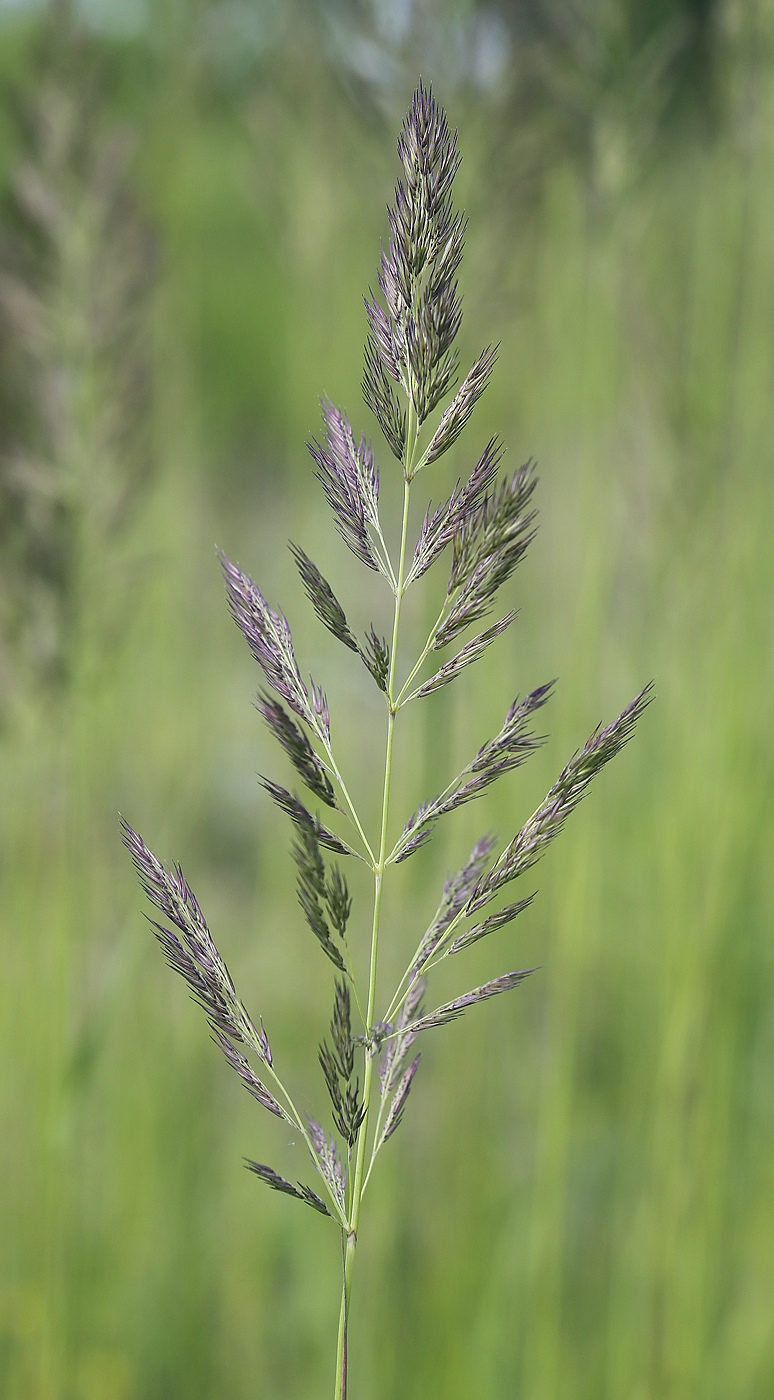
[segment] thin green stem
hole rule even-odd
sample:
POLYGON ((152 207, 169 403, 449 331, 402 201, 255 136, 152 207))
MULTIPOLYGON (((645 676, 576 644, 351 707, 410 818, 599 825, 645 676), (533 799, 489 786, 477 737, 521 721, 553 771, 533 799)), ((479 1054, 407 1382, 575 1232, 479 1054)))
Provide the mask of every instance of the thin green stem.
POLYGON ((421 654, 411 671, 396 699, 396 706, 400 707, 404 701, 405 693, 432 649, 437 633, 443 621, 448 606, 451 601, 451 597, 447 595, 440 613, 432 628, 421 654))
POLYGON ((397 582, 386 543, 384 539, 380 522, 377 517, 375 524, 376 532, 382 548, 383 554, 383 562, 385 565, 389 582, 394 594, 397 589, 397 582))
POLYGON ((325 748, 332 767, 332 770, 338 782, 355 826, 362 841, 372 866, 376 869, 376 858, 365 833, 356 810, 335 759, 329 742, 325 742, 325 748))
POLYGON ((360 1016, 364 1031, 367 1031, 367 1026, 365 1014, 363 1010, 351 955, 348 942, 345 936, 344 941, 343 939, 347 965, 347 970, 354 994, 358 1012, 360 1016))
MULTIPOLYGON (((374 862, 375 883, 366 1032, 368 1037, 373 1025, 376 991, 377 963, 382 889, 386 857, 394 730, 397 707, 394 696, 397 649, 404 579, 410 491, 411 460, 416 439, 416 430, 410 402, 408 418, 406 462, 400 555, 396 594, 387 696, 389 706, 379 852, 379 860, 374 862)), ((363 1089, 364 1117, 358 1134, 351 1209, 344 1253, 344 1272, 340 1313, 334 1400, 346 1400, 347 1331, 352 1272, 363 1188, 363 1176, 374 1068, 375 1053, 372 1047, 367 1046, 363 1089)))

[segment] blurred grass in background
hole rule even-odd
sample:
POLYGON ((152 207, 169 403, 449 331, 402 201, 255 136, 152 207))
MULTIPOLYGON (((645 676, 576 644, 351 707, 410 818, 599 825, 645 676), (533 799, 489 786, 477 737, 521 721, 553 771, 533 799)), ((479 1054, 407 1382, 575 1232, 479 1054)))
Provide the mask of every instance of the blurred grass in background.
MULTIPOLYGON (((459 199, 470 212, 462 359, 500 339, 500 363, 467 442, 424 488, 438 500, 493 431, 503 434, 511 461, 539 458, 541 532, 515 583, 520 621, 467 677, 405 718, 393 812, 396 824, 497 726, 512 695, 559 674, 549 744, 525 771, 455 817, 392 881, 382 969, 402 967, 412 927, 433 912, 444 875, 487 825, 512 834, 587 733, 655 675, 658 703, 538 873, 539 897, 516 931, 473 950, 441 996, 516 965, 543 967, 518 995, 429 1038, 406 1119, 368 1193, 353 1310, 350 1392, 359 1400, 516 1396, 521 1400, 761 1400, 774 1390, 774 785, 773 694, 774 15, 769 4, 608 1, 576 11, 556 1, 499 4, 97 4, 7 8, 0 11, 0 579, 2 613, 0 1103, 0 1392, 11 1400, 153 1400, 327 1395, 332 1377, 340 1262, 332 1229, 261 1190, 240 1166, 245 1154, 300 1173, 300 1149, 239 1090, 152 942, 116 819, 120 809, 164 857, 181 859, 251 1011, 262 1014, 300 1104, 323 1111, 316 1047, 331 1012, 295 899, 287 833, 258 791, 256 770, 283 777, 250 701, 258 677, 226 613, 213 545, 224 546, 288 612, 302 663, 324 678, 353 789, 373 822, 378 798, 382 715, 361 672, 311 619, 283 542, 290 536, 311 552, 360 626, 383 624, 386 602, 341 551, 304 449, 323 390, 373 432, 359 395, 365 288, 373 279, 395 172, 394 137, 418 71, 436 84, 464 150, 459 199)), ((409 633, 418 644, 431 605, 410 595, 409 633)), ((385 498, 400 493, 380 441, 385 498)))

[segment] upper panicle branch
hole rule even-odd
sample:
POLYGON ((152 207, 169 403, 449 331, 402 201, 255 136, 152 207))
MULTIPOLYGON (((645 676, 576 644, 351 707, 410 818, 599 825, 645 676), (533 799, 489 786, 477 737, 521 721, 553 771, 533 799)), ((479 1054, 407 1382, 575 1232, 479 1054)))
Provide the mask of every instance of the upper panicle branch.
POLYGON ((415 1035, 429 1029, 447 1024, 461 1015, 467 1007, 511 989, 537 969, 525 969, 505 974, 441 1006, 411 1023, 408 1028, 415 1035))
POLYGON ((535 864, 562 829, 567 818, 584 796, 592 779, 620 750, 632 735, 637 722, 652 698, 652 683, 649 683, 609 726, 595 729, 582 749, 572 757, 540 806, 503 852, 490 871, 479 880, 467 905, 467 912, 472 913, 486 905, 501 888, 535 864))
POLYGON ((421 698, 442 688, 453 680, 469 665, 480 659, 484 652, 507 628, 516 617, 516 612, 512 611, 491 626, 475 636, 462 648, 460 652, 443 665, 433 676, 410 695, 406 699, 421 698))
POLYGON ((455 535, 452 567, 448 585, 448 597, 453 600, 451 608, 436 636, 435 648, 443 647, 469 625, 485 615, 497 590, 505 583, 524 555, 535 534, 533 527, 535 512, 527 509, 537 481, 531 462, 527 462, 517 470, 509 480, 503 482, 497 492, 487 497, 477 515, 464 519, 455 535))
POLYGON ((544 740, 543 736, 536 736, 530 729, 528 723, 532 714, 544 705, 550 696, 554 682, 539 687, 520 701, 516 699, 507 712, 503 726, 497 735, 481 747, 469 764, 456 776, 443 793, 431 801, 423 803, 407 824, 389 859, 401 860, 426 841, 432 826, 439 817, 478 797, 499 777, 521 765, 544 740))
POLYGON ((348 418, 327 399, 322 397, 321 404, 325 435, 323 446, 314 439, 307 444, 317 466, 316 474, 333 512, 339 532, 346 545, 367 568, 380 572, 393 583, 387 561, 375 546, 374 535, 381 541, 381 530, 378 511, 379 479, 371 447, 363 437, 357 447, 348 418))
POLYGON ((423 462, 428 465, 442 456, 457 439, 467 423, 477 402, 487 387, 497 355, 497 347, 488 346, 474 363, 459 388, 454 398, 445 410, 423 457, 423 462))
POLYGON ((419 977, 430 959, 442 944, 448 929, 457 922, 458 917, 470 898, 497 840, 493 835, 486 835, 475 843, 465 864, 454 874, 447 877, 440 902, 434 918, 420 941, 409 975, 409 986, 419 977))
POLYGON ((328 744, 330 740, 330 725, 327 702, 323 693, 310 678, 310 689, 302 682, 295 656, 290 628, 284 615, 272 610, 250 577, 221 554, 221 563, 226 584, 229 607, 236 623, 246 638, 254 657, 261 666, 270 684, 300 718, 304 720, 323 743, 328 744))
POLYGON ((308 737, 293 721, 280 704, 265 693, 260 693, 256 698, 255 705, 310 791, 328 806, 335 809, 337 805, 333 787, 325 767, 309 741, 308 737))

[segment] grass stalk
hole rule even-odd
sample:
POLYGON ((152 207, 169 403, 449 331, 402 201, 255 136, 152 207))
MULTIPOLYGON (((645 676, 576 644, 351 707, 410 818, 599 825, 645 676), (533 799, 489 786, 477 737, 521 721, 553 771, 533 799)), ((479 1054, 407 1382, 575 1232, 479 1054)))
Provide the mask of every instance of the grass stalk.
MULTIPOLYGON (((397 706, 394 698, 395 672, 405 569, 406 546, 411 482, 408 466, 405 477, 400 554, 395 600, 390 667, 388 686, 388 723, 381 820, 379 857, 374 874, 375 883, 366 1032, 366 1041, 370 1043, 372 1037, 377 983, 377 962, 382 890, 386 858, 394 731, 397 706)), ((346 1238, 334 1396, 334 1400, 346 1400, 346 1364, 347 1330, 352 1274, 364 1181, 363 1174, 371 1103, 375 1049, 367 1044, 364 1077, 363 1099, 365 1114, 357 1139, 356 1164, 350 1220, 346 1238)))

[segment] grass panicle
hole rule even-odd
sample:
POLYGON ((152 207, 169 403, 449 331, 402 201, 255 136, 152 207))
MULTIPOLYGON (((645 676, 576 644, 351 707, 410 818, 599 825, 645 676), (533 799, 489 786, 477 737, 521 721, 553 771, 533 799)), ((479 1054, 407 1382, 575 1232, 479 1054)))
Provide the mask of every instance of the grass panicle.
POLYGON ((356 852, 281 784, 262 777, 263 788, 292 822, 298 899, 308 926, 335 969, 332 1019, 317 1053, 338 1139, 327 1134, 316 1118, 303 1117, 277 1077, 265 1032, 250 1020, 179 867, 167 870, 127 825, 124 833, 147 894, 178 932, 153 924, 169 962, 184 977, 208 1016, 216 1042, 254 1099, 300 1131, 327 1198, 251 1159, 246 1166, 271 1188, 334 1218, 340 1231, 343 1273, 335 1381, 335 1400, 345 1400, 351 1287, 363 1198, 377 1154, 403 1121, 420 1061, 415 1042, 427 1031, 445 1026, 470 1008, 519 986, 535 968, 502 973, 424 1013, 428 977, 439 962, 506 927, 531 906, 534 893, 494 910, 482 920, 471 922, 503 889, 540 859, 597 774, 626 744, 651 697, 646 686, 610 725, 597 728, 566 766, 544 801, 491 864, 497 838, 488 833, 475 842, 465 863, 447 878, 437 907, 391 997, 385 995, 377 973, 381 917, 388 870, 427 843, 439 819, 486 793, 494 782, 517 770, 545 741, 532 724, 552 696, 552 681, 511 702, 500 729, 436 797, 421 802, 397 838, 390 836, 390 799, 396 722, 405 703, 430 697, 478 659, 515 620, 515 609, 464 642, 455 656, 425 681, 420 675, 427 659, 486 616, 536 534, 533 498, 538 480, 530 461, 498 482, 502 448, 495 437, 488 442, 468 480, 435 509, 428 504, 413 551, 409 541, 411 482, 456 442, 490 379, 497 352, 490 346, 481 354, 442 413, 425 449, 421 448, 422 425, 455 384, 461 300, 458 284, 466 220, 453 206, 452 187, 460 158, 456 138, 430 89, 419 83, 397 144, 404 174, 397 184, 378 274, 379 295, 368 296, 363 394, 402 470, 404 490, 399 555, 385 544, 379 513, 379 475, 371 443, 354 435, 347 415, 322 398, 323 440, 308 444, 339 534, 361 564, 384 577, 393 596, 392 637, 381 640, 372 626, 362 647, 340 601, 301 545, 290 545, 309 601, 323 625, 367 666, 384 698, 385 762, 379 828, 369 836, 354 806, 334 751, 327 701, 320 686, 302 680, 285 614, 274 610, 248 575, 221 555, 229 607, 273 693, 260 692, 256 706, 298 776, 317 800, 351 819, 374 879, 371 915, 352 919, 352 897, 339 865, 326 868, 325 852, 345 856, 356 852), (402 600, 449 548, 450 570, 441 612, 407 677, 398 678, 402 600), (270 1088, 254 1072, 243 1049, 256 1053, 270 1088), (353 1035, 353 1007, 363 1024, 353 1035))

